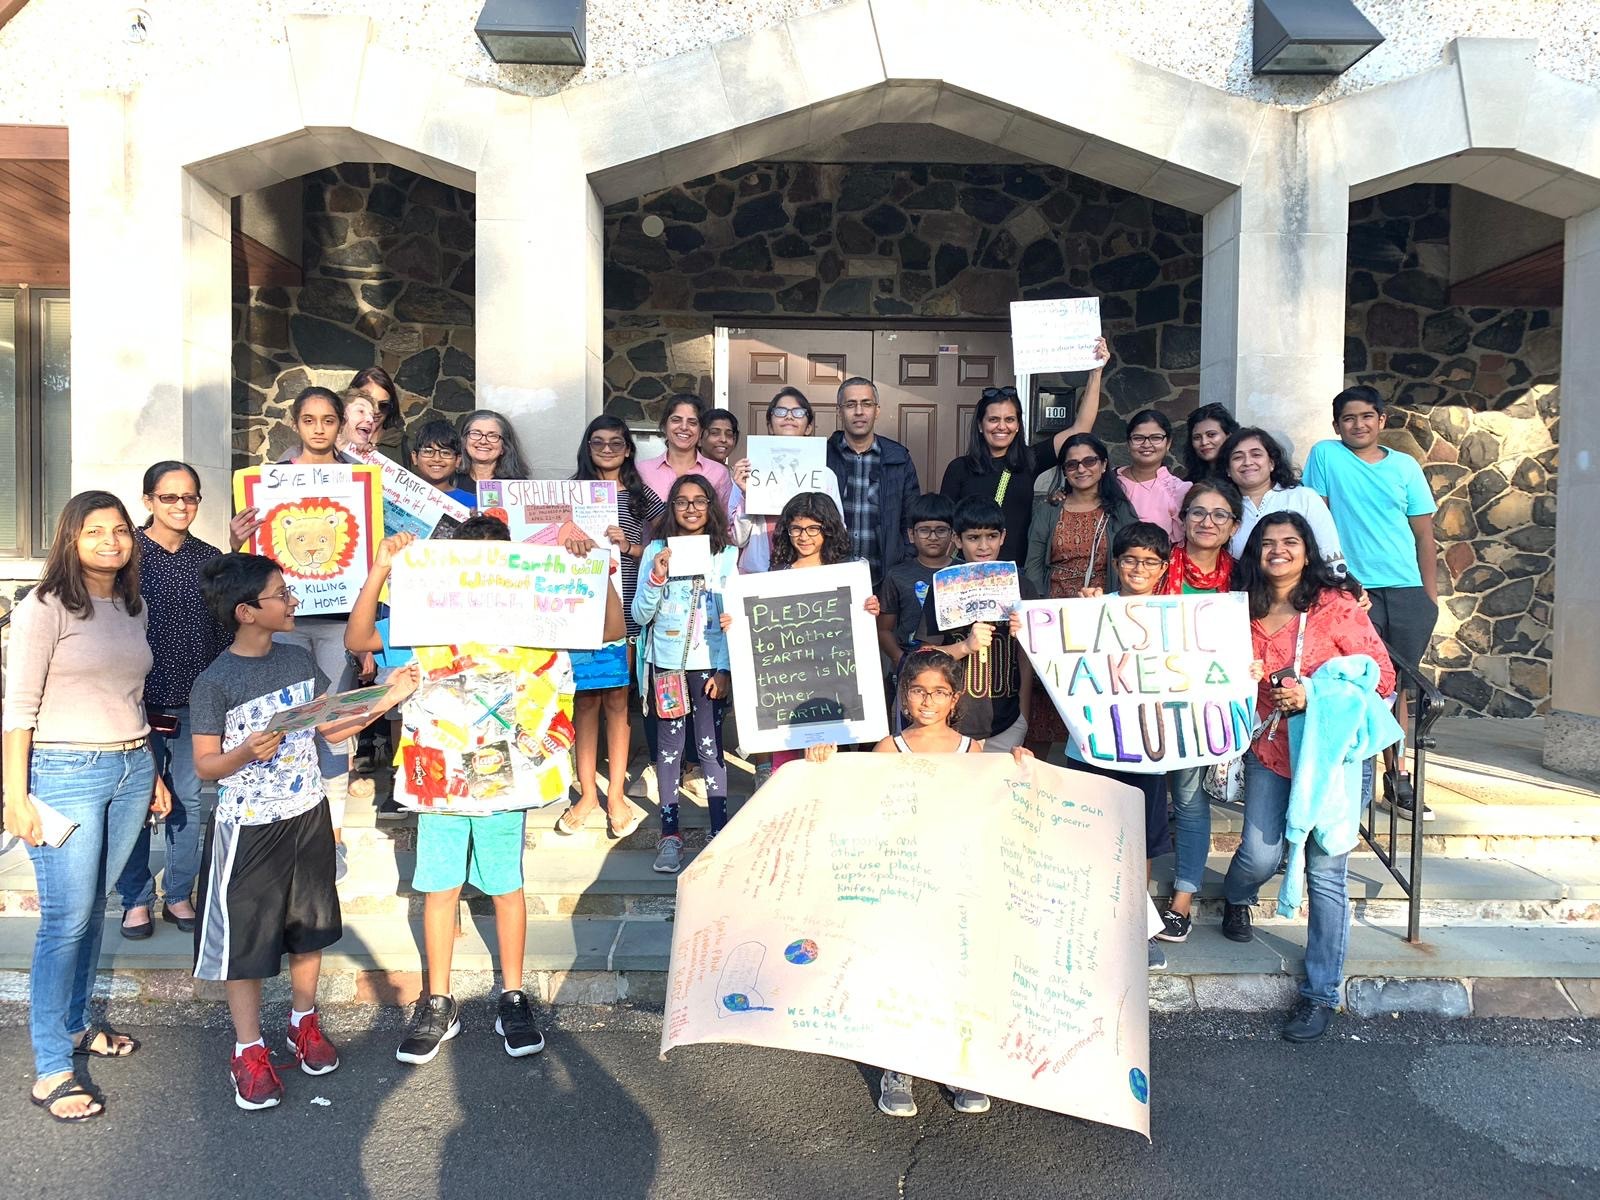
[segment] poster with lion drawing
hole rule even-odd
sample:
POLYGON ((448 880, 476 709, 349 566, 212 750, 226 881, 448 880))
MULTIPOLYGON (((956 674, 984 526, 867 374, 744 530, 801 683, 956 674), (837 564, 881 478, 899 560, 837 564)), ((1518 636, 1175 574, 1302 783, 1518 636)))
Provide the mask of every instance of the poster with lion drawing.
POLYGON ((381 469, 368 465, 282 463, 242 469, 234 473, 235 509, 254 507, 261 515, 261 524, 248 549, 275 559, 300 601, 299 616, 349 613, 367 576, 376 545, 383 538, 381 469))

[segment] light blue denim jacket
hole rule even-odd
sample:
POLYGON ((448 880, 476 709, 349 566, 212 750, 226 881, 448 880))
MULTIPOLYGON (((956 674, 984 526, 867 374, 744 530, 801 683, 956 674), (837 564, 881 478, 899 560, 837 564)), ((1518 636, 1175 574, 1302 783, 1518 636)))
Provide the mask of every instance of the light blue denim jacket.
POLYGON ((666 545, 658 538, 645 547, 638 584, 631 611, 642 631, 637 659, 641 681, 646 681, 645 664, 671 670, 729 670, 727 639, 721 627, 726 582, 737 573, 738 547, 729 545, 715 557, 716 577, 707 577, 698 619, 694 623, 694 637, 685 660, 683 640, 688 630, 694 579, 687 577, 669 579, 666 584, 658 586, 650 581, 653 560, 666 545))

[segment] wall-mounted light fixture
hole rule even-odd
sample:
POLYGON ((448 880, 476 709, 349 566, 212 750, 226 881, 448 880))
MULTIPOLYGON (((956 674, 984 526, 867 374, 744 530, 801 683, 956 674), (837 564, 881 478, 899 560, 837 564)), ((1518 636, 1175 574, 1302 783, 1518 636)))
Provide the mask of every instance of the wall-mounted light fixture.
POLYGON ((1254 0, 1253 65, 1254 74, 1299 74, 1338 75, 1349 68, 1385 40, 1380 31, 1358 10, 1352 0, 1254 0))
POLYGON ((475 27, 476 32, 491 57, 498 63, 568 66, 583 66, 586 61, 584 0, 487 0, 475 27))

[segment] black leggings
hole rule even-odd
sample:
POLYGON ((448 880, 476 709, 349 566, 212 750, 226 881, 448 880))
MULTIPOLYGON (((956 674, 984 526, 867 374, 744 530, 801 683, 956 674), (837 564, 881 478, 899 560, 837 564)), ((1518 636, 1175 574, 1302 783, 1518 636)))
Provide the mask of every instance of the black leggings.
POLYGON ((662 837, 679 835, 678 793, 688 737, 693 735, 694 747, 706 784, 711 833, 719 832, 727 823, 727 781, 721 736, 723 701, 710 699, 705 692, 706 684, 716 673, 709 670, 688 670, 686 674, 690 712, 685 718, 657 718, 658 748, 656 759, 658 792, 661 803, 662 837))

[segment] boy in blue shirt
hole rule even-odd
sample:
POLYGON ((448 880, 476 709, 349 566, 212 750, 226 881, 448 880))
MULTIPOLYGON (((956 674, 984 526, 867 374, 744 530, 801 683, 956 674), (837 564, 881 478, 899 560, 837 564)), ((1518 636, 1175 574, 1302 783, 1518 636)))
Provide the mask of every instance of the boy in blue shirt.
MULTIPOLYGON (((1302 482, 1327 501, 1350 569, 1371 599, 1370 618, 1388 648, 1412 665, 1421 663, 1437 621, 1438 593, 1433 515, 1437 508, 1422 470, 1410 456, 1381 446, 1379 438, 1384 425, 1385 402, 1375 388, 1361 384, 1341 391, 1333 400, 1333 424, 1338 437, 1315 444, 1307 459, 1302 482)), ((1385 795, 1403 815, 1413 816, 1413 792, 1405 770, 1402 746, 1386 750, 1385 795)), ((1406 716, 1403 691, 1396 715, 1404 727, 1406 716)), ((1432 811, 1424 808, 1423 819, 1432 819, 1432 811)))

